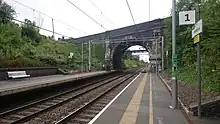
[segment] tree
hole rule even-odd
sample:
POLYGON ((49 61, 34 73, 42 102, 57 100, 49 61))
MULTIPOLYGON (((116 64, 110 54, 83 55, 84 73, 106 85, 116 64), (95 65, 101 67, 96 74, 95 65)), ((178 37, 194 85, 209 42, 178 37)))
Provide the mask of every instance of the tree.
POLYGON ((12 8, 13 7, 9 5, 1 0, 0 1, 0 23, 7 23, 11 21, 14 17, 16 14, 15 10, 12 8))
MULTIPOLYGON (((200 13, 201 17, 203 20, 203 32, 201 36, 201 41, 200 45, 201 51, 201 71, 203 86, 207 89, 220 92, 220 73, 213 73, 212 70, 220 69, 220 51, 219 53, 220 45, 219 43, 220 39, 220 0, 201 0, 200 13)), ((177 47, 176 52, 178 56, 178 61, 179 79, 186 81, 188 83, 196 83, 196 76, 197 58, 196 49, 193 44, 193 41, 191 37, 191 30, 192 30, 190 26, 177 26, 176 32, 177 30, 176 43, 177 47)), ((177 14, 179 11, 194 10, 196 7, 196 3, 198 3, 198 0, 195 1, 191 0, 179 0, 177 3, 177 14)), ((171 18, 165 19, 166 27, 165 31, 166 49, 172 54, 171 36, 172 28, 172 23, 171 18)), ((169 53, 169 64, 173 60, 171 59, 172 55, 169 53)))
POLYGON ((29 38, 34 41, 38 43, 42 40, 42 38, 39 33, 39 29, 37 28, 36 27, 36 23, 34 22, 29 21, 31 20, 25 19, 25 23, 23 24, 21 28, 22 28, 22 36, 28 37, 29 38))

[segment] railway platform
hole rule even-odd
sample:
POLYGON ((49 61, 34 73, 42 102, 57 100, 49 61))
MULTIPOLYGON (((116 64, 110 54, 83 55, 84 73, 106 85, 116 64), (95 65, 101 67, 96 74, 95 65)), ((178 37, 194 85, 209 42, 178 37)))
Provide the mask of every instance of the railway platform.
POLYGON ((38 77, 29 78, 25 78, 12 80, 0 81, 0 96, 3 96, 12 94, 16 93, 30 90, 40 88, 46 87, 63 83, 73 81, 78 80, 95 76, 111 73, 113 71, 98 71, 96 72, 91 72, 78 74, 70 75, 54 75, 38 77))
POLYGON ((171 97, 169 93, 164 85, 156 74, 149 74, 145 73, 145 74, 142 73, 134 80, 130 83, 130 86, 128 86, 123 90, 98 114, 97 113, 96 117, 91 120, 89 124, 186 124, 188 123, 181 111, 179 110, 170 109, 171 101, 171 97))

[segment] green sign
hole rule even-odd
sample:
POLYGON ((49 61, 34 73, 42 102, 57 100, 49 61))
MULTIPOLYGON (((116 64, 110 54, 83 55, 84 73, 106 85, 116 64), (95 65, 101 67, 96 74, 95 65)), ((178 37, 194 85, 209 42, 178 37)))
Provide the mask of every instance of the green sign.
POLYGON ((175 54, 173 57, 173 66, 176 67, 177 67, 177 63, 178 63, 177 59, 177 55, 175 54))
POLYGON ((177 54, 176 54, 172 57, 173 67, 172 76, 176 77, 177 75, 177 71, 176 73, 178 61, 177 60, 177 54))
POLYGON ((172 71, 172 76, 175 77, 177 77, 177 72, 175 70, 173 73, 172 71))

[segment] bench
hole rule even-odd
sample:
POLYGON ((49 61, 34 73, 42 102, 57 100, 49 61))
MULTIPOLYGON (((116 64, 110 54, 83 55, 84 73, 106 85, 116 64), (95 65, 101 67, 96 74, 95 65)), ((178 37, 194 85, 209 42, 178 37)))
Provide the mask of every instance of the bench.
POLYGON ((10 72, 6 72, 8 73, 8 77, 13 78, 19 78, 30 77, 30 75, 28 75, 27 76, 26 71, 12 71, 10 72))

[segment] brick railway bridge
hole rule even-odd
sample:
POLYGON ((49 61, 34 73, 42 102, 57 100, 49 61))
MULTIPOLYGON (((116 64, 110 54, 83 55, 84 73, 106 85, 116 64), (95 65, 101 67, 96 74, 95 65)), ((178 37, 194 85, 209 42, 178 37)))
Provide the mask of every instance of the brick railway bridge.
POLYGON ((92 35, 76 38, 70 40, 76 43, 85 43, 90 41, 97 43, 102 43, 104 42, 106 46, 105 57, 105 66, 107 70, 110 69, 121 70, 123 66, 122 59, 122 57, 125 51, 130 47, 135 45, 139 45, 142 46, 149 52, 150 60, 151 67, 159 69, 164 69, 164 55, 160 53, 164 53, 164 42, 163 38, 164 34, 164 19, 158 19, 138 24, 125 27, 108 31, 92 35))

